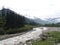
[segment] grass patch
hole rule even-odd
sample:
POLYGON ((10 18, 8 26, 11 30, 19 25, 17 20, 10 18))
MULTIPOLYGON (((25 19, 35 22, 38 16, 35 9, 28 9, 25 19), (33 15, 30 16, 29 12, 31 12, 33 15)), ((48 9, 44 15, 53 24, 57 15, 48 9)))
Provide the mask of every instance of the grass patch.
POLYGON ((33 41, 32 44, 33 45, 53 45, 59 43, 60 43, 60 32, 56 31, 53 32, 43 33, 46 34, 48 38, 47 39, 43 41, 44 40, 35 41, 37 42, 33 41))
POLYGON ((47 40, 43 41, 41 41, 33 42, 32 45, 53 45, 53 43, 47 40))

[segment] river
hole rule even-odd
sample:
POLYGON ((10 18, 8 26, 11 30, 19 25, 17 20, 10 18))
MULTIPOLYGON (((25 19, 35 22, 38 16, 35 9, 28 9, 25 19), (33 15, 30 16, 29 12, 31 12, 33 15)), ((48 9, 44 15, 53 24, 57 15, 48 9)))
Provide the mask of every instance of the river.
POLYGON ((26 42, 26 41, 34 39, 33 40, 39 39, 37 38, 41 38, 40 37, 39 35, 43 33, 41 32, 47 30, 47 28, 45 27, 36 27, 38 28, 33 28, 33 30, 21 35, 14 37, 2 40, 1 42, 0 40, 0 45, 24 45, 22 44, 27 45, 26 42))

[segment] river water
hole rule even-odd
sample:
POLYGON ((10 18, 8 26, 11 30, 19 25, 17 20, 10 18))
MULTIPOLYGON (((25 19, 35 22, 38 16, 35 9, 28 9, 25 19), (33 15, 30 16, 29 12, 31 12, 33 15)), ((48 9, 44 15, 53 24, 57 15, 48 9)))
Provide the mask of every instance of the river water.
POLYGON ((2 40, 1 42, 0 40, 0 45, 27 45, 26 42, 26 41, 31 40, 33 40, 31 39, 35 40, 41 37, 39 35, 43 34, 42 33, 42 31, 48 30, 47 29, 46 27, 36 27, 38 28, 33 28, 33 30, 21 35, 14 37, 2 40))

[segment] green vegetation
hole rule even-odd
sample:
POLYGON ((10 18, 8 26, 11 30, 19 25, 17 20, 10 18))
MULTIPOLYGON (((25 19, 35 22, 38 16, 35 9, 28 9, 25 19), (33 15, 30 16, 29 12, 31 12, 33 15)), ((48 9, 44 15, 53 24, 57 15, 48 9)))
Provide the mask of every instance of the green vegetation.
POLYGON ((47 40, 44 41, 41 41, 33 42, 32 45, 52 45, 54 44, 47 40))
POLYGON ((0 29, 0 35, 7 34, 13 34, 17 33, 24 32, 32 30, 33 27, 36 27, 31 25, 26 25, 23 27, 19 28, 15 28, 11 29, 11 28, 7 30, 4 30, 1 26, 0 29))
POLYGON ((46 24, 42 26, 51 27, 60 27, 60 22, 57 23, 53 24, 55 23, 50 24, 46 24))
POLYGON ((47 35, 47 36, 46 40, 40 40, 35 42, 34 40, 32 44, 35 45, 53 45, 59 43, 60 43, 60 32, 54 31, 55 32, 43 33, 47 35))
POLYGON ((1 26, 2 28, 5 23, 5 17, 4 16, 0 16, 0 28, 1 26))
POLYGON ((32 30, 33 27, 37 27, 35 25, 25 24, 23 25, 25 26, 19 27, 12 28, 6 29, 4 29, 5 23, 6 25, 6 20, 4 16, 0 16, 0 35, 9 34, 13 34, 23 32, 32 30))
MULTIPOLYGON (((26 23, 27 18, 23 16, 18 14, 13 11, 12 10, 3 8, 1 11, 0 18, 0 35, 7 34, 11 34, 18 33, 22 32, 29 31, 34 27, 36 26, 33 24, 31 23, 33 22, 29 23, 31 22, 27 23, 28 21, 26 23), (2 15, 1 16, 1 14, 2 14, 2 15)), ((28 20, 29 20, 29 19, 28 18, 28 20)))

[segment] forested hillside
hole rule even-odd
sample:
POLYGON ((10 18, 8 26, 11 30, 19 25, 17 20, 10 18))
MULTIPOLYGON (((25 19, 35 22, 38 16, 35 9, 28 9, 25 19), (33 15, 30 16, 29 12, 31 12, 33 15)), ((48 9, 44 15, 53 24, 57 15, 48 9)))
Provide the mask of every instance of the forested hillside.
POLYGON ((26 31, 31 29, 35 23, 32 21, 31 23, 30 19, 27 18, 19 14, 18 14, 15 12, 9 9, 3 8, 4 9, 0 10, 0 34, 6 34, 7 33, 8 34, 13 33, 17 33, 26 31), (28 24, 28 22, 29 22, 29 23, 28 24), (34 24, 33 25, 33 23, 34 23, 34 24))

